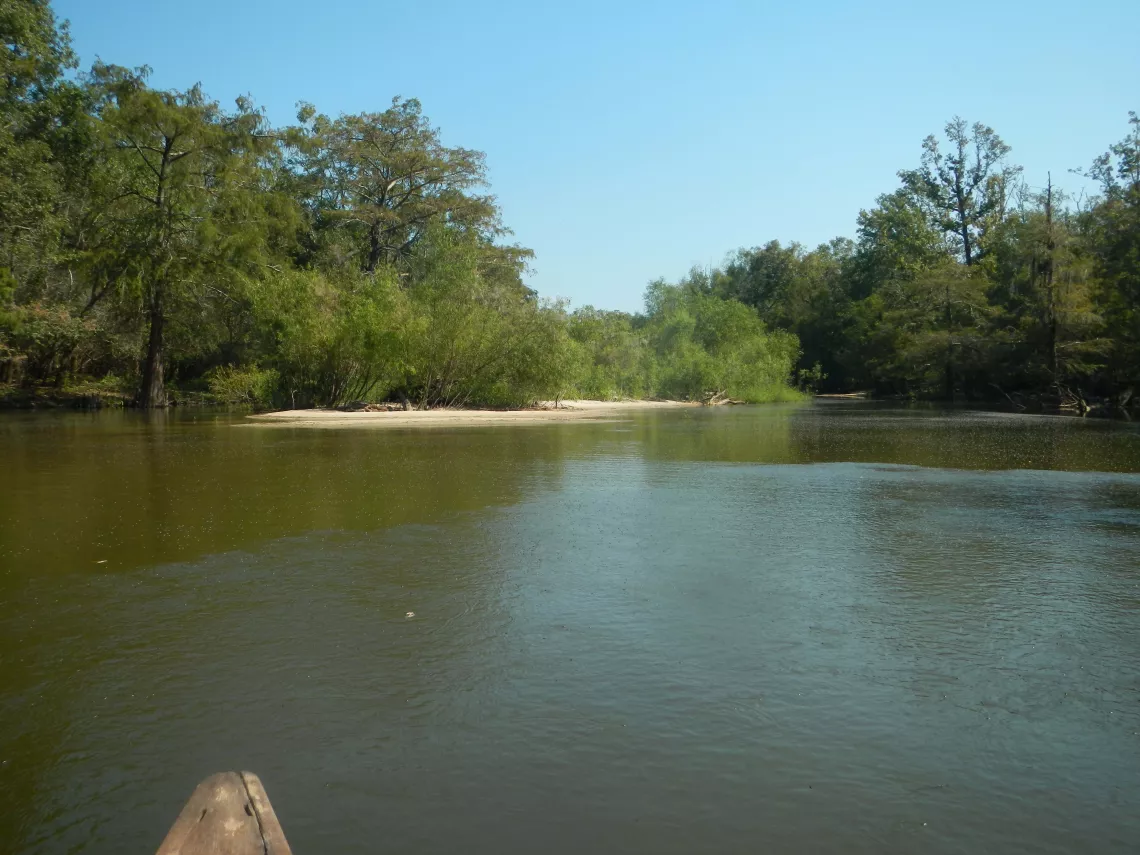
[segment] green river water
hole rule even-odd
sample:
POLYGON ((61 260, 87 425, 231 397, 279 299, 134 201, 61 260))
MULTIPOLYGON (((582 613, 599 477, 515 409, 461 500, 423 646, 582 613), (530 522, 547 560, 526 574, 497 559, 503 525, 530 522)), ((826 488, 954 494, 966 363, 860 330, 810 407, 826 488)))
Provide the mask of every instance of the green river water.
POLYGON ((1133 853, 1140 850, 1140 432, 1138 424, 823 401, 811 405, 640 412, 618 421, 478 428, 313 430, 241 426, 242 416, 183 411, 149 418, 137 413, 4 414, 0 436, 0 853, 153 853, 198 780, 215 771, 247 768, 261 775, 295 853, 675 853, 714 852, 1133 853))

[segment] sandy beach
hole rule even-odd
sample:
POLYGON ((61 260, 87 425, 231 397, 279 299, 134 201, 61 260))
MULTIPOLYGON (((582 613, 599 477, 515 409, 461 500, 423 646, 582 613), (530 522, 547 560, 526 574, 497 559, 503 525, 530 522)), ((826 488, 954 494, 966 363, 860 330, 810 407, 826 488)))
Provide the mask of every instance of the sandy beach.
POLYGON ((492 426, 577 421, 618 421, 623 414, 641 410, 697 407, 698 403, 675 401, 606 401, 572 400, 562 402, 557 408, 551 406, 522 410, 491 410, 437 409, 422 411, 356 412, 320 409, 288 410, 250 416, 246 426, 324 428, 367 427, 374 428, 492 426))

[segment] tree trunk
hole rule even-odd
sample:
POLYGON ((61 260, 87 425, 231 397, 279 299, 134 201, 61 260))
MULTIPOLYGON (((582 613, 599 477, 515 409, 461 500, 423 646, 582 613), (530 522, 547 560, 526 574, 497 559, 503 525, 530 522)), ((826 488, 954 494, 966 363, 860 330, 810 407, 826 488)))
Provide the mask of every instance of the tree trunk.
POLYGON ((164 383, 163 338, 164 318, 160 292, 152 302, 150 317, 150 330, 147 355, 143 373, 142 383, 138 398, 138 404, 142 409, 161 408, 167 405, 164 383))
POLYGON ((1058 317, 1059 309, 1054 278, 1055 242, 1053 228, 1053 215, 1051 177, 1051 172, 1048 178, 1048 186, 1046 200, 1046 256, 1044 266, 1045 291, 1048 303, 1049 327, 1049 358, 1054 386, 1061 383, 1058 346, 1058 317))
POLYGON ((955 388, 954 375, 953 337, 952 330, 953 318, 951 296, 949 283, 947 282, 945 298, 945 317, 947 340, 947 346, 944 381, 946 398, 952 403, 954 399, 955 388))
POLYGON ((164 145, 155 200, 156 212, 162 225, 158 241, 158 257, 164 261, 158 268, 161 272, 151 281, 150 328, 146 360, 144 365, 142 383, 138 397, 138 406, 143 409, 162 408, 167 405, 164 383, 163 344, 164 309, 164 281, 169 260, 170 229, 170 213, 167 209, 167 176, 175 141, 170 135, 164 135, 164 145))
MULTIPOLYGON (((959 232, 963 242, 964 260, 967 267, 973 263, 973 256, 969 228, 969 219, 967 215, 966 194, 962 184, 961 164, 955 170, 955 183, 954 190, 959 232)), ((963 151, 960 143, 959 148, 959 157, 963 158, 963 151)))
POLYGON ((381 242, 381 224, 378 222, 372 224, 369 234, 370 242, 369 254, 365 268, 365 272, 371 274, 375 272, 378 266, 382 256, 383 250, 381 242))

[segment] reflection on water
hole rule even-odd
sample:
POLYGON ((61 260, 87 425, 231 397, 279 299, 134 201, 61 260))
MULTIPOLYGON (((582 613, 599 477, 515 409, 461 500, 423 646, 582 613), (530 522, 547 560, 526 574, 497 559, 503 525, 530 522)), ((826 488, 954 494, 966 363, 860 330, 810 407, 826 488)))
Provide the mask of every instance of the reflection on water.
POLYGON ((125 415, 20 417, 0 421, 0 677, 0 849, 33 852, 153 850, 197 780, 218 769, 253 768, 265 781, 296 852, 592 851, 1132 852, 1140 831, 1140 475, 1140 434, 1133 425, 984 414, 919 412, 848 404, 639 414, 629 422, 410 432, 240 430, 204 416, 148 422, 125 415))

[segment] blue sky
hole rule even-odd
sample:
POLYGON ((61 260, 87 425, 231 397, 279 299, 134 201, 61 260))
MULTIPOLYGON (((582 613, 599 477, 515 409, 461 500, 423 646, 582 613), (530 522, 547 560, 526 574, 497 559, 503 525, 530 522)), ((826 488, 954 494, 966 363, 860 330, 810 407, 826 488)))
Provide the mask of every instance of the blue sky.
POLYGON ((850 4, 832 1, 791 4, 728 2, 379 2, 375 0, 193 0, 55 0, 56 13, 68 19, 81 60, 152 66, 155 86, 184 88, 198 81, 219 101, 250 93, 276 123, 292 121, 296 101, 309 101, 328 114, 384 109, 394 95, 418 97, 446 143, 486 151, 492 186, 517 241, 537 251, 531 282, 541 293, 608 308, 639 310, 645 283, 658 276, 677 278, 691 266, 718 263, 732 249, 777 239, 814 245, 837 235, 853 235, 857 212, 897 185, 896 170, 917 164, 921 140, 955 114, 992 125, 1012 147, 1031 184, 1043 184, 1048 169, 1063 187, 1081 186, 1066 170, 1086 165, 1126 132, 1127 110, 1140 110, 1140 1, 850 4))

